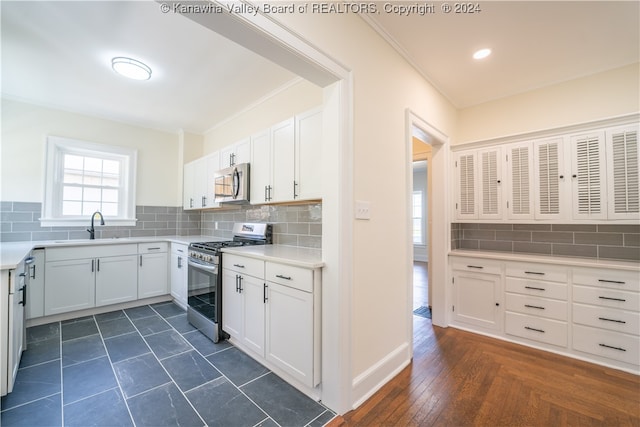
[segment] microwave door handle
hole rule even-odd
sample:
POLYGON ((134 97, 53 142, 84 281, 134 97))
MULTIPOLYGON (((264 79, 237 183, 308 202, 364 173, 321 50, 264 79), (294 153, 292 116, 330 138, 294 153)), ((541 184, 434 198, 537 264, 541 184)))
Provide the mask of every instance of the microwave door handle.
POLYGON ((237 199, 240 189, 240 173, 239 173, 237 168, 234 168, 233 177, 233 199, 237 199))

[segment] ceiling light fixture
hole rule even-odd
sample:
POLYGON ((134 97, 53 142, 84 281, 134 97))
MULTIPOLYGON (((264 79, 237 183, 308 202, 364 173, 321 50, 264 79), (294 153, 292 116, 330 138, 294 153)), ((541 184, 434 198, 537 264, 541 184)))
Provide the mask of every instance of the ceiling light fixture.
POLYGON ((487 57, 491 54, 491 49, 487 48, 485 48, 477 51, 473 54, 473 58, 477 60, 483 59, 487 57))
POLYGON ((126 57, 114 57, 111 62, 113 70, 119 74, 132 79, 139 80, 146 80, 150 79, 152 72, 151 68, 145 64, 137 60, 126 57))

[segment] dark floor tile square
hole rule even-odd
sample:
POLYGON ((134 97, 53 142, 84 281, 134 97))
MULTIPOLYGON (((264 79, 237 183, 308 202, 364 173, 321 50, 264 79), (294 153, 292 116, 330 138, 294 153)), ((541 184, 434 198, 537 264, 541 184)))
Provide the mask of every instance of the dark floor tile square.
POLYGON ((60 358, 60 338, 58 337, 46 340, 32 342, 27 345, 27 350, 22 353, 20 368, 22 368, 50 361, 55 360, 60 358))
POLYGON ((241 390, 261 408, 275 421, 280 425, 297 426, 302 426, 307 424, 312 421, 325 411, 324 407, 299 391, 274 374, 269 373, 241 387, 241 390))
POLYGON ((170 383, 128 399, 128 404, 134 419, 137 426, 200 426, 204 423, 183 395, 173 383, 170 383))
POLYGON ((145 337, 148 344, 159 359, 161 359, 181 353, 191 350, 192 348, 184 338, 178 333, 172 329, 145 337))
POLYGON ((331 411, 327 409, 327 410, 318 417, 308 424, 308 427, 322 427, 329 423, 332 419, 336 417, 336 414, 331 411))
POLYGON ((92 335, 67 341, 62 342, 62 360, 63 366, 68 366, 107 355, 100 335, 92 335))
POLYGON ((98 334, 98 330, 94 320, 91 316, 90 318, 84 318, 80 320, 74 322, 62 323, 62 340, 64 341, 87 336, 91 335, 98 334))
POLYGON ((26 332, 27 338, 27 344, 39 341, 54 339, 60 339, 60 323, 58 322, 43 325, 35 326, 27 328, 26 332))
POLYGON ((269 372, 269 370, 241 351, 233 347, 226 350, 219 352, 207 357, 207 358, 221 373, 229 378, 235 385, 240 386, 264 374, 269 372))
POLYGON ((126 317, 122 317, 107 321, 102 322, 99 324, 100 332, 104 338, 108 338, 128 333, 135 332, 135 329, 132 323, 126 317))
POLYGON ((223 350, 232 346, 228 341, 224 340, 214 343, 206 336, 196 329, 195 331, 188 333, 183 334, 184 338, 195 348, 204 356, 208 356, 219 351, 223 350))
POLYGON ((166 319, 178 332, 183 333, 197 330, 196 328, 188 322, 186 313, 181 315, 175 316, 166 319))
POLYGON ((184 353, 164 359, 161 363, 165 368, 174 381, 183 392, 194 388, 208 382, 221 376, 221 373, 216 369, 205 359, 195 351, 184 353))
POLYGON ((204 420, 207 425, 212 426, 235 426, 233 427, 253 426, 267 418, 267 415, 236 388, 236 387, 223 377, 222 377, 186 393, 187 397, 197 411, 204 420))
POLYGON ((113 364, 113 366, 123 391, 127 398, 164 384, 171 380, 160 364, 152 354, 144 355, 129 359, 113 364))
POLYGON ((13 392, 8 394, 2 398, 0 406, 3 410, 61 392, 60 360, 56 360, 49 362, 18 370, 18 373, 14 385, 13 392))
POLYGON ((121 392, 116 388, 101 393, 64 406, 64 426, 72 427, 99 426, 111 427, 120 426, 133 426, 133 423, 121 392))
POLYGON ((171 329, 171 326, 161 317, 157 315, 152 316, 133 320, 133 323, 140 333, 140 334, 144 336, 160 332, 171 329))
POLYGON ((146 304, 145 306, 135 307, 136 308, 125 309, 126 315, 132 320, 152 316, 157 314, 148 306, 146 304))
POLYGON ((185 310, 176 304, 172 302, 162 303, 152 305, 152 308, 162 316, 162 317, 167 318, 185 314, 185 310))
POLYGON ((60 393, 17 407, 13 409, 5 410, 3 404, 3 411, 0 415, 0 425, 9 426, 24 426, 28 427, 39 426, 61 426, 62 422, 60 393))
POLYGON ((120 310, 116 310, 118 311, 114 311, 95 315, 96 322, 99 324, 103 322, 117 319, 126 317, 125 316, 124 311, 120 310))
POLYGON ((149 353, 151 351, 137 331, 132 333, 126 334, 111 338, 105 339, 104 341, 112 363, 116 363, 126 359, 149 353))
POLYGON ((117 387, 118 385, 114 376, 111 365, 106 356, 101 358, 92 360, 63 368, 63 400, 65 405, 93 395, 117 387))

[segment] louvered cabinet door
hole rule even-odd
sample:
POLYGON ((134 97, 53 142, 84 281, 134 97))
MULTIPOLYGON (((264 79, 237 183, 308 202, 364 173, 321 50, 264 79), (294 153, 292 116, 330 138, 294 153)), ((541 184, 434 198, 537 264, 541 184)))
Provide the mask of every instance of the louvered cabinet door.
POLYGON ((533 199, 532 195, 533 173, 533 165, 532 146, 530 142, 524 142, 507 145, 504 150, 507 168, 506 179, 507 188, 508 188, 506 200, 507 215, 509 219, 533 219, 533 199))
POLYGON ((462 152, 456 154, 454 160, 454 168, 456 188, 456 199, 455 210, 457 219, 477 219, 478 216, 476 192, 476 157, 475 152, 462 152))
POLYGON ((552 219, 559 220, 570 219, 571 202, 570 197, 570 186, 571 182, 570 175, 570 164, 566 163, 566 151, 569 143, 562 137, 533 142, 534 170, 534 199, 535 219, 552 219))
POLYGON ((571 136, 572 162, 572 195, 573 203, 572 207, 574 219, 591 220, 607 219, 607 207, 605 149, 604 132, 599 131, 571 136))
POLYGON ((478 219, 502 219, 502 175, 501 148, 492 148, 477 151, 479 189, 478 196, 478 219))
POLYGON ((608 219, 640 220, 639 197, 640 188, 639 175, 640 165, 638 151, 638 139, 639 127, 637 124, 606 130, 606 137, 607 179, 609 200, 608 207, 608 219))

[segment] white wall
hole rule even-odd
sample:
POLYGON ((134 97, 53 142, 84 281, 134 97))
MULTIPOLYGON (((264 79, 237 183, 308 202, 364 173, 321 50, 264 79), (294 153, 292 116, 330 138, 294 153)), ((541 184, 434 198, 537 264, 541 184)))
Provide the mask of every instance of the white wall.
POLYGON ((461 110, 459 114, 458 134, 457 143, 476 141, 576 124, 638 112, 640 108, 640 64, 636 64, 577 79, 461 110))
POLYGON ((44 185, 44 164, 46 136, 51 135, 111 145, 130 147, 138 150, 136 204, 154 206, 180 206, 181 183, 176 160, 178 153, 178 135, 116 122, 38 106, 6 99, 2 99, 2 135, 0 169, 0 200, 9 201, 42 202, 44 185))

